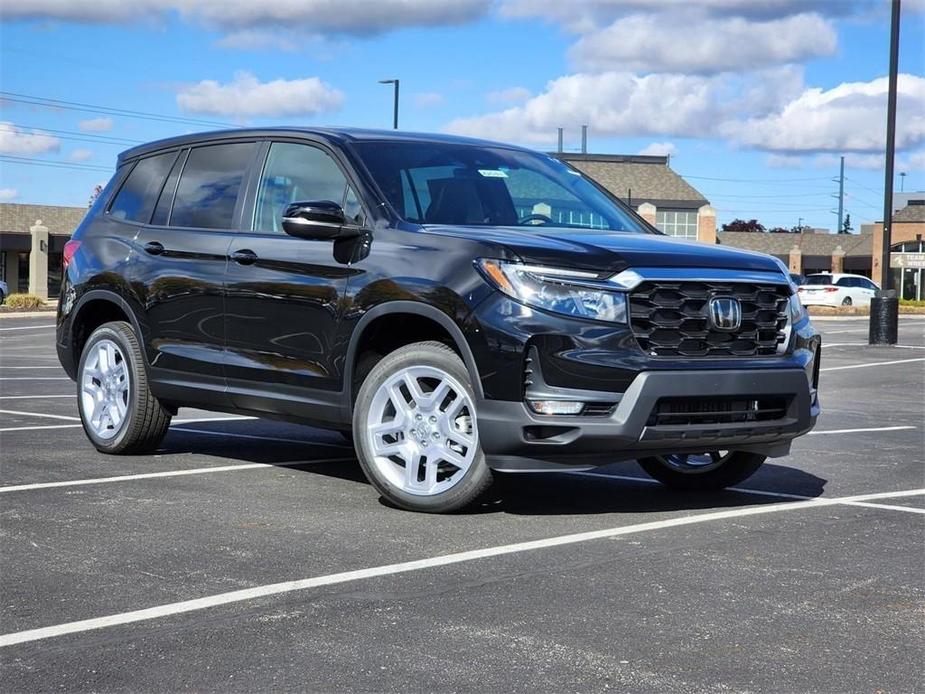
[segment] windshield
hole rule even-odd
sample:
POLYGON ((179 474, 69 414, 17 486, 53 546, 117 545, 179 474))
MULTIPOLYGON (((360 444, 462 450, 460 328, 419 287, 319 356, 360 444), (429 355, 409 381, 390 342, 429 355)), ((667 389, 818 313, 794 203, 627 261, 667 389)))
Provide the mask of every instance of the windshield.
POLYGON ((804 282, 805 285, 829 285, 833 284, 833 279, 832 275, 811 275, 807 276, 804 282))
POLYGON ((598 229, 627 232, 642 232, 644 226, 630 214, 578 173, 552 156, 500 147, 412 142, 361 142, 355 144, 355 149, 389 201, 402 218, 412 223, 445 225, 528 226, 598 229))

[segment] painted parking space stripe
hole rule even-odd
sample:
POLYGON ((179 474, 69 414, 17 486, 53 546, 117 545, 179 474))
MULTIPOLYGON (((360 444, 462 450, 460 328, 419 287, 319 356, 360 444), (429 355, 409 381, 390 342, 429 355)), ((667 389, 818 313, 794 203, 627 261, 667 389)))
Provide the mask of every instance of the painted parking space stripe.
POLYGON ((19 331, 24 330, 47 329, 54 329, 56 326, 53 324, 49 325, 23 326, 0 328, 0 331, 19 331))
POLYGON ((0 400, 23 400, 32 399, 67 398, 76 399, 76 395, 72 393, 64 395, 60 394, 42 395, 15 395, 11 396, 5 395, 0 395, 0 400))
POLYGON ((823 498, 712 512, 541 539, 436 556, 410 561, 253 587, 142 609, 0 635, 0 647, 30 642, 121 625, 142 622, 277 595, 326 586, 441 567, 490 558, 664 529, 744 517, 837 505, 847 501, 864 501, 914 496, 925 494, 925 488, 901 491, 877 493, 847 497, 823 498))
POLYGON ((825 367, 820 369, 821 372, 833 371, 883 366, 916 362, 921 362, 925 361, 925 358, 914 358, 912 359, 896 360, 890 361, 866 363, 851 365, 829 367, 825 367))
MULTIPOLYGON (((232 415, 233 416, 215 417, 189 418, 177 419, 172 420, 172 424, 215 422, 232 421, 253 420, 257 417, 232 415)), ((77 428, 83 427, 79 422, 74 424, 27 426, 0 428, 0 432, 34 431, 50 429, 77 428)), ((225 435, 225 432, 213 432, 217 435, 225 435)), ((23 413, 32 415, 36 413, 23 413)), ((80 419, 75 417, 72 419, 80 419)))
POLYGON ((912 430, 918 427, 910 425, 900 425, 898 426, 860 428, 846 429, 810 431, 808 435, 848 434, 855 433, 882 432, 897 431, 912 430))
POLYGON ((860 501, 847 501, 842 504, 853 506, 885 510, 900 511, 921 514, 925 514, 925 508, 920 508, 895 505, 883 504, 860 501))
POLYGON ((71 381, 71 379, 66 377, 0 377, 0 381, 71 381))
POLYGON ((165 478, 214 473, 241 471, 262 468, 284 468, 296 465, 317 464, 339 462, 348 462, 355 459, 348 457, 322 459, 301 461, 290 465, 263 463, 244 463, 231 465, 184 469, 96 478, 4 486, 0 488, 0 493, 20 492, 54 488, 106 484, 137 480, 165 478))
POLYGON ((0 409, 0 414, 27 416, 42 418, 76 421, 80 422, 80 418, 75 416, 69 416, 30 412, 0 409))
MULTIPOLYGON (((870 347, 869 343, 824 343, 825 348, 842 347, 870 347)), ((925 349, 925 346, 915 345, 900 345, 889 345, 886 349, 925 349)))
POLYGON ((61 370, 62 368, 60 365, 56 366, 9 366, 0 364, 0 369, 30 370, 41 369, 57 369, 61 370))

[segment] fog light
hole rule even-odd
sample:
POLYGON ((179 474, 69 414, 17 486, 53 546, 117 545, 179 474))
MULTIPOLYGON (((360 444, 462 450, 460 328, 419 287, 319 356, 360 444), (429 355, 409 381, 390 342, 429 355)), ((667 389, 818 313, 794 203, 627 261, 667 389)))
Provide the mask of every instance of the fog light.
POLYGON ((584 403, 571 401, 529 400, 527 402, 532 411, 538 414, 547 415, 577 415, 581 413, 584 408, 584 403))

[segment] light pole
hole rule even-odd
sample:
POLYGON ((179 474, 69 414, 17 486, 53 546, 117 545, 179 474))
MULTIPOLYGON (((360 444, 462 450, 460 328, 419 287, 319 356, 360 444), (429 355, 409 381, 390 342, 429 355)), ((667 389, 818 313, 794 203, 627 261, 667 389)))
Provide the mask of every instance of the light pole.
POLYGON ((387 80, 379 80, 380 84, 394 84, 394 98, 393 121, 393 129, 398 129, 399 98, 399 89, 400 79, 389 79, 387 80))
POLYGON ((899 173, 901 185, 901 192, 904 192, 904 180, 906 176, 906 172, 901 172, 899 173))
POLYGON ((892 286, 891 268, 890 268, 895 141, 900 22, 901 4, 900 0, 892 0, 889 72, 886 135, 886 151, 882 241, 880 252, 879 280, 881 289, 871 301, 870 312, 869 344, 896 344, 898 337, 898 298, 892 286))

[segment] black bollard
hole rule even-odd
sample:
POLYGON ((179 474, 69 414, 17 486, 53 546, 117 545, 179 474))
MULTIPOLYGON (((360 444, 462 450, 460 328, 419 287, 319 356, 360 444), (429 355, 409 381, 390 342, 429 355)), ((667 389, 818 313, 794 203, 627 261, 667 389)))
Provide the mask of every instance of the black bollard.
POLYGON ((879 290, 871 301, 870 310, 869 345, 895 345, 898 341, 898 314, 899 300, 895 290, 879 290))

